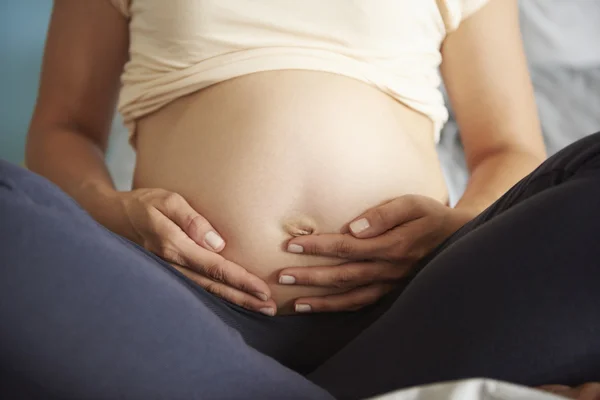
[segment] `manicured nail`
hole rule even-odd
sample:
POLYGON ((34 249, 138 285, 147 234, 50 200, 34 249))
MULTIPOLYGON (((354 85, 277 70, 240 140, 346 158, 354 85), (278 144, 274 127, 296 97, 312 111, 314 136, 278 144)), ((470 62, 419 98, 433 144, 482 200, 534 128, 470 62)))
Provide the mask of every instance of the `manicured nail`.
POLYGON ((273 316, 275 315, 275 311, 274 308, 268 307, 266 308, 261 308, 259 311, 263 314, 269 316, 273 316))
POLYGON ((268 300, 268 296, 266 294, 258 292, 254 292, 253 294, 258 298, 263 301, 267 301, 268 300))
POLYGON ((282 284, 286 284, 288 285, 295 284, 296 280, 295 277, 288 275, 281 275, 279 279, 279 283, 282 284))
POLYGON ((357 234, 369 228, 371 226, 366 218, 362 218, 353 222, 349 225, 351 231, 355 234, 357 234))
POLYGON ((289 244, 287 248, 287 251, 293 253, 303 253, 304 249, 302 246, 295 244, 289 244))
POLYGON ((299 313, 308 313, 312 311, 312 309, 310 305, 306 304, 296 304, 295 307, 295 311, 299 313))
POLYGON ((213 231, 210 231, 206 233, 204 238, 206 242, 213 250, 217 250, 221 248, 223 246, 224 242, 224 241, 217 233, 213 231))

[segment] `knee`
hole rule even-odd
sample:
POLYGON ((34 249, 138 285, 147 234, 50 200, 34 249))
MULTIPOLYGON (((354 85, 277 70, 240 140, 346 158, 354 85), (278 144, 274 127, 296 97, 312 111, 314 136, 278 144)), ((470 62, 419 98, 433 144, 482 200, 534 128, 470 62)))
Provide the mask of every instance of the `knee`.
POLYGON ((600 169, 600 132, 598 132, 584 137, 567 146, 552 156, 546 163, 545 172, 549 169, 554 170, 560 170, 572 174, 579 173, 585 170, 586 171, 593 169, 600 169))

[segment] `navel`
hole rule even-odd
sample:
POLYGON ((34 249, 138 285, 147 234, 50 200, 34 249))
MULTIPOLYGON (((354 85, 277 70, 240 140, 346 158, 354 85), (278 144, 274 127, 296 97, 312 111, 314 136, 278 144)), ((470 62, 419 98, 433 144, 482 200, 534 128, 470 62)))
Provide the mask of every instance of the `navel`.
POLYGON ((316 222, 310 217, 303 216, 301 217, 296 217, 285 220, 282 225, 284 231, 290 235, 294 237, 305 235, 309 235, 315 233, 317 226, 316 222))

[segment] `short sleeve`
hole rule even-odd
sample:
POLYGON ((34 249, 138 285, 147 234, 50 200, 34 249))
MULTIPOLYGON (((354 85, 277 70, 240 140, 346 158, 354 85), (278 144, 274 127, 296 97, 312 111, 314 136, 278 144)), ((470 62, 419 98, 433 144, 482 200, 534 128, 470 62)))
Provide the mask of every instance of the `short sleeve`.
POLYGON ((491 0, 462 0, 462 10, 461 21, 467 18, 476 12, 491 0))
POLYGON ((109 0, 112 4, 124 17, 129 18, 130 18, 130 13, 129 8, 130 10, 130 4, 131 0, 109 0))
POLYGON ((439 11, 441 15, 447 32, 451 32, 457 29, 461 22, 473 14, 486 4, 491 0, 436 0, 439 11))

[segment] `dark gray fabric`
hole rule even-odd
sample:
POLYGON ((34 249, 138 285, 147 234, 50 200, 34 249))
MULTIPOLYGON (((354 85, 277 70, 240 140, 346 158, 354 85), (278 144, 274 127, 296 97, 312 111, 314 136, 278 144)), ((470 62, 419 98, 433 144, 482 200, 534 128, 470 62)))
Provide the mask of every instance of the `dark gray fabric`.
POLYGON ((83 399, 222 399, 241 398, 272 399, 329 399, 328 394, 296 373, 246 345, 239 333, 221 321, 199 298, 196 291, 149 255, 97 224, 70 199, 51 184, 38 176, 0 161, 0 398, 83 399))
POLYGON ((401 388, 435 382, 476 377, 485 377, 528 385, 555 383, 574 384, 600 380, 600 146, 600 132, 580 140, 557 153, 480 215, 457 232, 423 261, 421 270, 384 316, 309 377, 339 398, 360 398, 401 388))
POLYGON ((0 161, 0 394, 21 398, 100 399, 189 399, 198 398, 325 399, 331 397, 321 386, 338 398, 361 398, 403 387, 444 380, 483 376, 526 384, 573 383, 600 379, 600 248, 597 244, 600 225, 600 133, 582 140, 555 155, 486 211, 454 235, 421 263, 417 277, 378 304, 360 312, 268 318, 247 312, 214 297, 189 282, 156 257, 98 225, 68 197, 47 181, 15 166, 0 161), (307 379, 284 364, 304 373, 318 367, 307 379))

